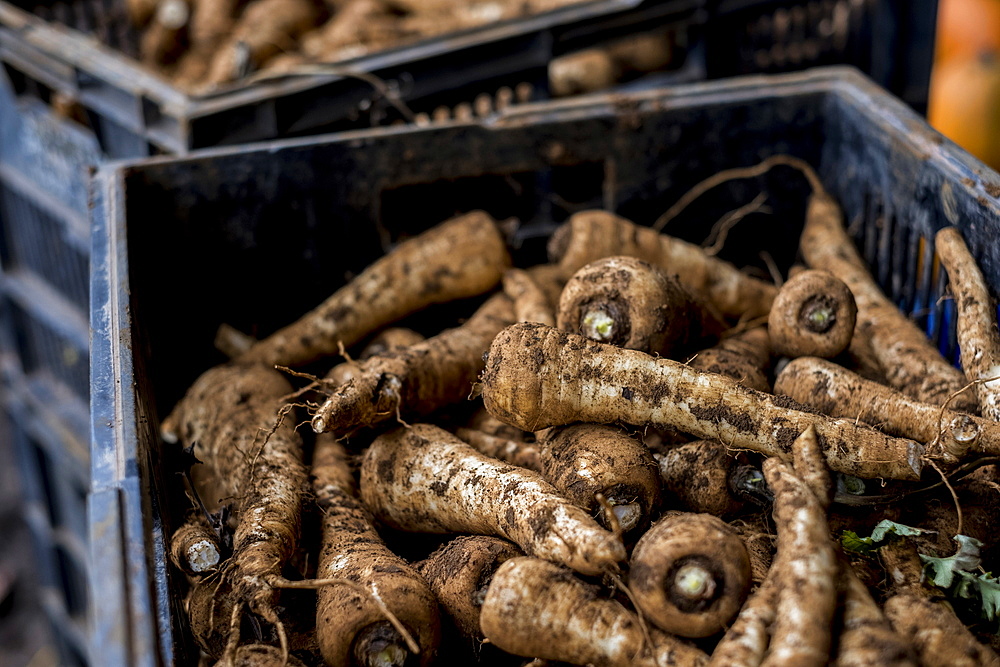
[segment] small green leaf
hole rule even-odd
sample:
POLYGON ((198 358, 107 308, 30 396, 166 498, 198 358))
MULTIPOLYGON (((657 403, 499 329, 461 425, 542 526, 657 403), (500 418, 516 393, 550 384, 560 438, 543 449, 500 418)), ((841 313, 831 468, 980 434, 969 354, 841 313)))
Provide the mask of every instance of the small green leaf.
POLYGON ((955 585, 953 591, 953 596, 966 599, 975 599, 979 594, 979 586, 975 576, 967 572, 955 572, 958 576, 958 581, 955 585))
POLYGON ((846 530, 842 532, 841 543, 844 549, 850 552, 861 554, 867 554, 874 550, 874 543, 872 538, 860 538, 854 531, 846 530))
POLYGON ((849 551, 861 554, 868 554, 880 547, 891 536, 915 536, 926 532, 921 529, 904 525, 888 520, 883 520, 876 525, 870 537, 859 537, 855 532, 846 530, 842 533, 841 542, 844 548, 849 551))
POLYGON ((924 562, 930 571, 928 578, 930 582, 934 585, 944 589, 949 589, 953 582, 956 569, 955 566, 954 557, 940 558, 928 556, 920 553, 920 557, 924 562))
POLYGON ((871 539, 876 543, 884 541, 887 535, 892 534, 899 536, 917 536, 925 532, 924 530, 891 521, 887 519, 878 523, 872 532, 871 539))
POLYGON ((979 592, 982 602, 982 614, 984 619, 992 621, 997 618, 997 612, 1000 611, 1000 581, 987 575, 982 575, 978 577, 979 585, 978 583, 979 592))
POLYGON ((981 560, 981 554, 980 549, 983 545, 978 539, 963 535, 958 535, 953 538, 960 546, 958 551, 954 556, 957 568, 966 571, 972 571, 979 567, 981 560))

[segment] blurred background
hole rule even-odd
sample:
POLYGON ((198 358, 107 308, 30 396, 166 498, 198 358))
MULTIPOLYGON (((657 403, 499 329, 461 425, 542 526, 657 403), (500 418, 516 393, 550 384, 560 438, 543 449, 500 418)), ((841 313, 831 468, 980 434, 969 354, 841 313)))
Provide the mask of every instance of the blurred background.
POLYGON ((934 64, 932 72, 928 115, 930 124, 995 169, 1000 168, 1000 0, 940 0, 934 64))

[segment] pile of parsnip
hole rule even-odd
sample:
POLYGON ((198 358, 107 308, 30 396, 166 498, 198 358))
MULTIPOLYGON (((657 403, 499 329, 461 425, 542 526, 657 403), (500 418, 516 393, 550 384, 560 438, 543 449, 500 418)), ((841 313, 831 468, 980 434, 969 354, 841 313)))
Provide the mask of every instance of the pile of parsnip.
POLYGON ((141 33, 139 50, 141 61, 171 79, 178 87, 193 92, 206 92, 222 84, 239 80, 258 70, 271 74, 307 69, 311 64, 336 62, 426 38, 547 11, 585 1, 581 0, 124 0, 129 20, 141 33))
MULTIPOLYGON (((217 344, 232 361, 205 371, 161 424, 166 446, 186 451, 187 520, 170 537, 171 560, 187 576, 187 622, 206 664, 395 666, 440 664, 721 665, 1000 665, 974 612, 989 605, 988 566, 999 487, 994 463, 1000 451, 997 396, 1000 355, 993 302, 958 232, 945 228, 935 240, 956 300, 964 374, 945 361, 922 333, 880 292, 844 230, 841 212, 806 164, 778 155, 757 167, 790 166, 804 172, 812 188, 799 249, 804 262, 779 289, 692 245, 601 210, 576 213, 550 238, 550 264, 513 269, 501 225, 479 210, 457 217, 400 244, 301 319, 259 341, 222 329, 217 344), (395 325, 417 311, 479 296, 479 307, 427 337, 395 325), (325 378, 292 370, 329 359, 325 378), (957 594, 942 582, 948 571, 954 581, 975 581, 957 594)), ((695 190, 702 192, 736 174, 721 174, 695 190)))

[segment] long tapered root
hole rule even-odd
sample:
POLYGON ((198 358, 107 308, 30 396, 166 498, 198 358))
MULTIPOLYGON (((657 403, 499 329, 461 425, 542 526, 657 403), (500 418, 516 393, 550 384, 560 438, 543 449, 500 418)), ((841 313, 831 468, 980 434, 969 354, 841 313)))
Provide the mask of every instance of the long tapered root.
POLYGON ((775 583, 778 589, 777 607, 767 656, 761 665, 769 667, 792 664, 824 666, 828 661, 832 642, 831 631, 837 598, 836 584, 838 564, 823 506, 810 489, 787 465, 774 457, 764 462, 764 474, 775 496, 774 513, 778 536, 775 583))
POLYGON ((830 468, 863 478, 919 479, 923 447, 914 441, 889 437, 853 421, 826 417, 785 399, 747 389, 727 377, 697 371, 681 363, 591 341, 585 338, 536 324, 516 324, 502 331, 493 341, 482 378, 484 405, 498 419, 528 431, 580 421, 598 423, 624 423, 642 427, 675 428, 700 438, 720 440, 731 447, 751 449, 770 456, 789 454, 793 440, 811 424, 815 429, 830 468))
POLYGON ((547 297, 544 290, 539 286, 527 271, 520 269, 508 269, 503 275, 503 283, 504 291, 513 302, 514 316, 515 321, 522 322, 535 322, 555 326, 556 319, 554 310, 547 297))
POLYGON ((580 664, 597 664, 612 667, 696 666, 705 664, 707 656, 698 649, 655 629, 648 631, 651 642, 647 643, 638 617, 616 601, 609 599, 596 588, 581 581, 565 568, 540 560, 526 557, 507 560, 495 573, 482 608, 481 623, 484 634, 494 644, 512 654, 580 664))
POLYGON ((278 591, 268 583, 270 577, 278 576, 298 545, 303 497, 307 483, 300 438, 294 429, 294 420, 287 415, 281 399, 292 390, 285 378, 275 370, 258 365, 232 364, 211 369, 198 379, 172 413, 174 429, 182 447, 192 447, 194 455, 205 462, 205 466, 195 466, 192 471, 200 498, 206 498, 210 510, 216 509, 220 498, 237 498, 235 513, 237 521, 232 543, 232 555, 219 565, 221 577, 233 599, 270 623, 277 623, 278 591))
POLYGON ((285 587, 318 588, 316 616, 317 636, 321 654, 329 664, 348 664, 352 659, 359 664, 391 664, 396 660, 417 660, 422 665, 431 664, 440 640, 440 625, 437 602, 421 574, 386 546, 371 523, 370 517, 356 496, 356 485, 343 447, 330 436, 320 435, 317 440, 313 461, 313 492, 322 511, 322 539, 317 570, 318 580, 303 582, 282 582, 285 587))
POLYGON ((842 630, 837 641, 835 667, 866 667, 870 665, 883 665, 897 667, 917 667, 918 663, 915 653, 907 641, 893 630, 883 612, 872 598, 866 587, 857 576, 846 561, 842 561, 840 582, 842 590, 843 610, 842 630))
POLYGON ((482 640, 480 612, 495 571, 504 562, 512 558, 525 555, 516 545, 505 540, 486 536, 461 536, 439 548, 426 559, 417 564, 417 568, 427 580, 439 602, 464 636, 482 640))
POLYGON ((401 530, 437 533, 462 532, 503 537, 518 545, 528 554, 562 563, 584 574, 597 575, 613 568, 626 557, 624 546, 613 534, 602 529, 586 511, 570 503, 536 473, 504 464, 484 456, 451 434, 431 425, 417 424, 378 437, 367 450, 361 467, 361 496, 367 507, 384 523, 401 530))
POLYGON ((425 416, 438 409, 465 399, 483 366, 483 354, 496 333, 513 321, 512 304, 506 296, 499 294, 491 298, 464 324, 407 348, 373 356, 359 364, 353 378, 334 392, 316 411, 311 421, 315 433, 331 432, 341 435, 363 426, 371 426, 396 418, 425 416))
POLYGON ((773 285, 746 275, 729 263, 706 254, 702 248, 633 223, 608 211, 592 210, 574 214, 567 223, 553 234, 549 246, 549 256, 568 276, 595 260, 618 255, 637 258, 677 276, 678 281, 695 296, 725 316, 753 318, 767 314, 777 290, 773 285))
POLYGON ((803 357, 789 362, 776 379, 775 391, 830 415, 856 419, 875 425, 887 433, 936 446, 927 453, 945 456, 947 462, 954 462, 972 451, 1000 454, 1000 423, 921 402, 892 389, 863 378, 830 361, 809 357, 803 357))
POLYGON ((766 654, 770 639, 769 629, 774 621, 778 590, 770 576, 754 594, 749 597, 731 626, 717 645, 711 656, 710 667, 759 667, 766 654))
POLYGON ((996 306, 982 273, 957 228, 949 227, 939 231, 935 237, 936 250, 949 276, 950 288, 956 299, 957 311, 957 332, 962 364, 966 377, 970 381, 986 381, 977 383, 976 391, 983 416, 1000 422, 1000 380, 992 379, 1000 377, 1000 335, 997 330, 996 317, 996 306))
POLYGON ((885 602, 884 611, 896 632, 911 642, 922 664, 931 667, 948 667, 1000 666, 1000 657, 988 647, 980 644, 944 601, 935 601, 914 592, 903 592, 891 597, 885 602))
POLYGON ((511 264, 505 243, 493 219, 485 213, 476 211, 445 222, 418 236, 405 242, 371 265, 355 279, 297 321, 253 345, 240 359, 280 365, 297 365, 337 351, 339 343, 348 348, 372 332, 426 306, 484 293, 499 283, 503 272, 511 264))

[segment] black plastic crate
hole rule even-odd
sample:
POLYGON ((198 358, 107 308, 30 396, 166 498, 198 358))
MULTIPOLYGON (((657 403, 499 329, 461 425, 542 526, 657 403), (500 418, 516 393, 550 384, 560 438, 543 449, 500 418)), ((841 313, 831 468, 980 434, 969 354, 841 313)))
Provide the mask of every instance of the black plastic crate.
POLYGON ((933 56, 938 0, 809 0, 798 2, 779 0, 707 0, 709 21, 705 34, 706 74, 710 79, 753 73, 778 73, 825 65, 852 64, 923 114, 926 110, 933 56))
MULTIPOLYGON (((1000 200, 989 195, 1000 177, 930 129, 915 113, 851 68, 826 68, 802 74, 758 77, 528 106, 509 111, 488 124, 455 124, 431 129, 393 128, 211 152, 184 159, 159 159, 102 168, 95 182, 92 288, 92 416, 94 453, 90 502, 93 559, 104 564, 91 583, 102 595, 95 616, 94 656, 103 662, 168 663, 189 656, 176 594, 179 576, 168 568, 162 545, 172 522, 165 488, 172 483, 157 434, 159 420, 203 369, 223 359, 211 347, 215 330, 223 322, 264 335, 311 307, 355 272, 386 251, 380 240, 420 231, 455 213, 481 207, 498 217, 517 216, 522 222, 516 261, 540 260, 548 232, 577 209, 601 206, 648 225, 694 183, 721 169, 755 163, 774 153, 792 153, 815 165, 826 186, 842 204, 868 259, 893 298, 921 317, 942 340, 941 282, 930 266, 934 230, 949 223, 961 226, 995 288, 1000 288, 1000 254, 990 242, 1000 230, 1000 200)), ((762 264, 757 252, 765 247, 784 268, 794 260, 807 190, 802 178, 777 171, 762 181, 734 182, 722 187, 671 223, 669 231, 699 242, 709 233, 707 222, 749 200, 766 184, 774 215, 744 220, 723 254, 736 261, 762 264)))
POLYGON ((86 217, 88 165, 96 164, 103 159, 95 138, 82 128, 55 117, 47 106, 31 98, 16 101, 12 91, 0 81, 0 309, 4 315, 0 320, 0 351, 13 355, 12 363, 7 364, 6 375, 15 367, 23 377, 43 373, 68 387, 85 407, 89 398, 88 375, 89 325, 88 321, 89 225, 86 217))
POLYGON ((60 436, 28 405, 7 399, 4 406, 7 443, 12 446, 22 493, 20 515, 30 534, 36 580, 37 602, 47 620, 61 664, 86 666, 88 649, 87 611, 89 604, 86 574, 88 561, 86 499, 89 482, 79 460, 67 455, 60 436))
MULTIPOLYGON (((108 156, 129 158, 158 152, 183 153, 196 148, 307 134, 353 126, 379 124, 388 105, 380 91, 359 77, 330 74, 301 76, 229 87, 208 95, 189 95, 138 64, 128 53, 136 53, 122 0, 98 4, 90 0, 71 0, 61 3, 0 2, 0 58, 19 93, 29 91, 44 98, 55 91, 77 100, 89 113, 95 132, 108 156), (30 14, 17 6, 33 5, 42 16, 30 14)), ((681 26, 694 19, 704 0, 593 0, 544 13, 444 35, 337 63, 343 70, 381 78, 407 104, 418 110, 450 98, 452 105, 482 92, 526 82, 545 90, 547 66, 555 56, 614 37, 662 26, 681 26)))

